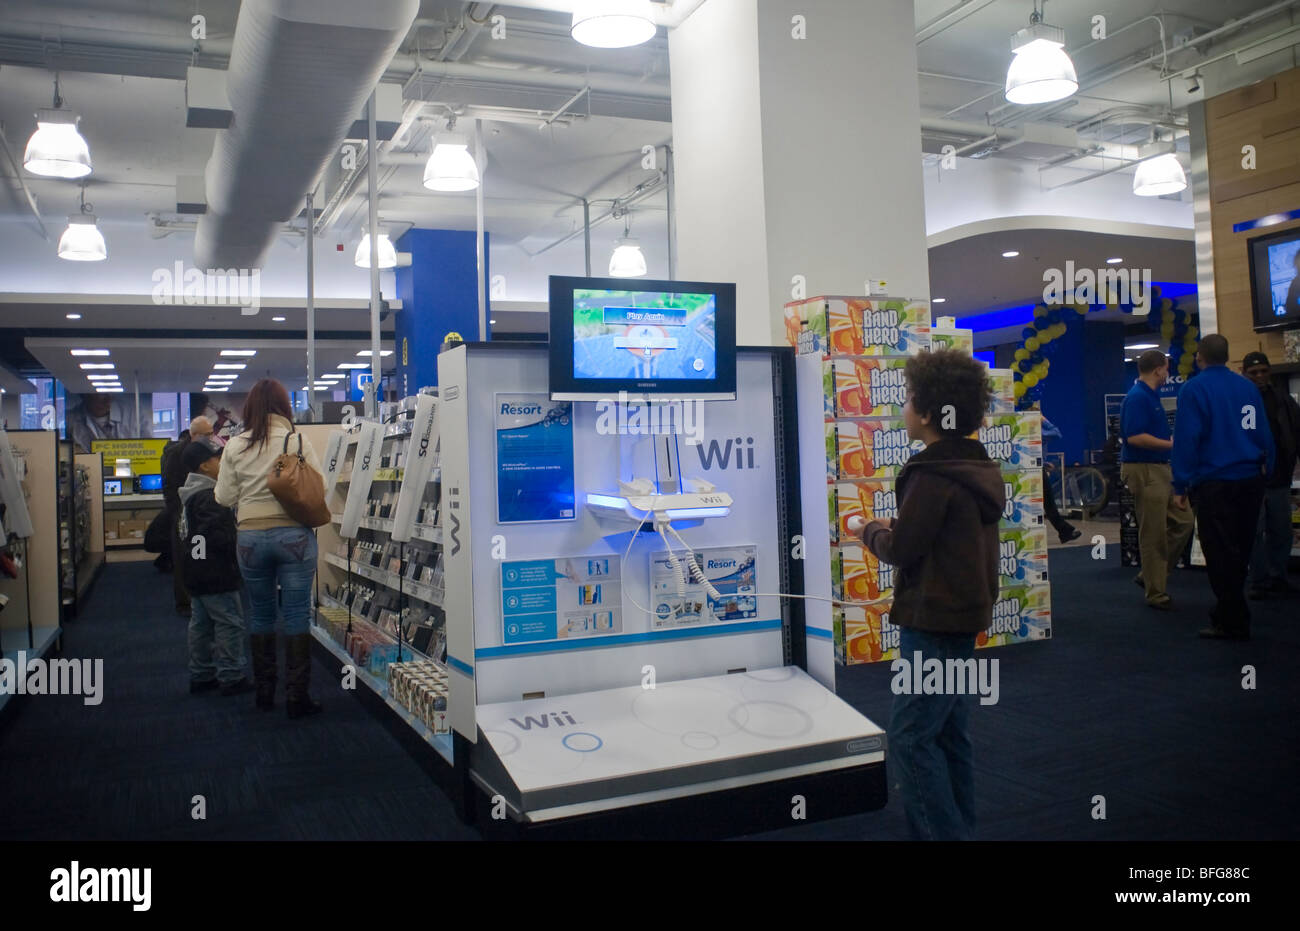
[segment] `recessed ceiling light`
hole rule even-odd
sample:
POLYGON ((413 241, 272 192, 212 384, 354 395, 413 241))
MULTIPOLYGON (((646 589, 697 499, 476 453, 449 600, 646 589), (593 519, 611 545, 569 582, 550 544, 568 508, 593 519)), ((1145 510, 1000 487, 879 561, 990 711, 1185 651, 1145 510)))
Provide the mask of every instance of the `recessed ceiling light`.
POLYGON ((489 322, 490 325, 495 325, 497 321, 494 319, 490 319, 489 322))
POLYGON ((1011 250, 1013 251, 1006 251, 1002 253, 1002 257, 1007 258, 1012 258, 1017 257, 1020 253, 1017 251, 1011 250))
POLYGON ((1138 344, 1129 345, 1124 347, 1126 351, 1132 351, 1152 349, 1159 348, 1158 344, 1146 343, 1138 344))
POLYGON ((272 319, 273 322, 283 322, 287 319, 283 316, 273 316, 272 319))
POLYGON ((1122 257, 1113 257, 1106 259, 1106 264, 1118 264, 1123 261, 1122 257))
POLYGON ((77 320, 81 319, 82 315, 78 313, 69 313, 65 315, 66 319, 73 320, 77 320))
POLYGON ((939 297, 937 298, 932 298, 931 303, 942 303, 946 302, 946 298, 939 297))
MULTIPOLYGON (((370 357, 372 354, 372 350, 368 349, 357 352, 357 355, 361 357, 370 357)), ((393 350, 381 349, 380 352, 381 357, 388 357, 393 355, 393 350)))
POLYGON ((96 393, 122 393, 124 389, 119 386, 117 387, 96 387, 96 393))
POLYGON ((250 357, 256 355, 256 350, 246 349, 222 349, 220 355, 224 357, 250 357))
POLYGON ((215 363, 213 367, 216 370, 242 370, 247 367, 247 363, 215 363))
POLYGON ((71 349, 70 354, 75 357, 91 357, 93 356, 106 357, 110 355, 109 349, 71 349))
POLYGON ((115 380, 119 377, 116 373, 112 374, 102 373, 91 373, 86 375, 87 379, 92 380, 115 380))
POLYGON ((228 392, 228 387, 222 386, 205 385, 204 390, 208 392, 219 393, 224 392, 228 392))
POLYGON ((111 370, 115 368, 114 363, 81 363, 79 367, 83 370, 111 370))
POLYGON ((369 369, 369 363, 358 363, 344 362, 336 366, 340 369, 369 369))

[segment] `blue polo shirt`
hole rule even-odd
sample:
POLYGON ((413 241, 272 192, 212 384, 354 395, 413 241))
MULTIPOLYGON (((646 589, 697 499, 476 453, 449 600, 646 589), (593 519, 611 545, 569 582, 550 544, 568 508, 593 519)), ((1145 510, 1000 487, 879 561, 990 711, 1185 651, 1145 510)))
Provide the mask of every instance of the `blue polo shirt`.
POLYGON ((1122 405, 1120 423, 1120 435, 1124 441, 1121 452, 1121 462, 1136 463, 1170 463, 1170 451, 1138 447, 1129 442, 1130 437, 1144 433, 1160 439, 1169 440, 1171 436, 1167 416, 1156 392, 1139 379, 1128 392, 1122 405))
POLYGON ((1275 447, 1262 397, 1251 381, 1221 365, 1206 367, 1182 387, 1179 395, 1172 466, 1174 492, 1181 495, 1206 481, 1238 481, 1261 477, 1273 471, 1275 447))

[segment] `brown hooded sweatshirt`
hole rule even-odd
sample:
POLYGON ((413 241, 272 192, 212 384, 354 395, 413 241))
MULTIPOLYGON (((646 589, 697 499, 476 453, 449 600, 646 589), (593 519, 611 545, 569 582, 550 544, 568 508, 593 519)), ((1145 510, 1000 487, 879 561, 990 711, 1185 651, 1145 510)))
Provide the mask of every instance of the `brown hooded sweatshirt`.
POLYGON ((1005 489, 999 465, 990 459, 982 444, 973 439, 944 437, 911 457, 897 480, 899 515, 890 528, 873 522, 864 533, 863 543, 880 559, 895 566, 895 588, 891 621, 897 625, 930 632, 975 634, 988 628, 998 587, 999 521, 1005 505, 1005 489))

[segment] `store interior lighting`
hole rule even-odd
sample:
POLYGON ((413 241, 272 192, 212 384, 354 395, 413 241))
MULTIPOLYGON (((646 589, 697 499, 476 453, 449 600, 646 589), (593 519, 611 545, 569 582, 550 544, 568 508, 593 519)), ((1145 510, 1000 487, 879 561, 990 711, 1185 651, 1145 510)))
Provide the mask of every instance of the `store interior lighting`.
MULTIPOLYGON (((358 352, 356 356, 363 357, 370 357, 373 352, 369 349, 365 349, 358 352)), ((393 355, 393 350, 381 349, 380 352, 381 358, 393 355)))
POLYGON ((423 176, 423 184, 426 189, 441 192, 464 192, 476 189, 480 182, 478 169, 473 156, 468 151, 468 142, 466 138, 457 134, 449 134, 440 138, 426 163, 423 176))
POLYGON ((577 0, 574 5, 570 30, 572 38, 585 45, 598 48, 625 48, 641 44, 652 39, 656 31, 652 4, 647 0, 577 0))
POLYGON ((256 350, 246 349, 222 349, 220 355, 224 357, 251 357, 256 355, 256 350))
MULTIPOLYGON (((396 251, 387 234, 381 232, 377 243, 379 269, 394 268, 397 264, 397 256, 396 251)), ((365 232, 360 242, 354 257, 354 265, 361 268, 369 268, 371 244, 369 232, 365 232)))
POLYGON ((1022 105, 1042 104, 1067 98, 1078 90, 1078 77, 1072 61, 1064 49, 1064 29, 1043 23, 1039 10, 1035 9, 1030 18, 1030 25, 1016 33, 1011 40, 1013 59, 1008 68, 1005 84, 1005 98, 1012 103, 1022 105))
POLYGON ((1133 186, 1133 194, 1140 196, 1162 196, 1180 192, 1187 187, 1186 177, 1183 169, 1176 155, 1171 152, 1145 161, 1138 165, 1134 175, 1133 186))
POLYGON ((92 167, 88 144, 78 129, 79 116, 64 108, 57 75, 54 84, 53 108, 39 110, 36 115, 37 129, 30 138, 24 153, 24 167, 33 174, 60 179, 72 179, 83 178, 91 173, 92 167))

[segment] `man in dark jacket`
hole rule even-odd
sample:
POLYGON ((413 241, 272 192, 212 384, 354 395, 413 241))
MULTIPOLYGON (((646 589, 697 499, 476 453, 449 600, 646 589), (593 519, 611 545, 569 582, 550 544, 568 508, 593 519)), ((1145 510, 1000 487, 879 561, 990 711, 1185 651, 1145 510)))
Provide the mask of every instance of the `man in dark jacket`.
POLYGON ((182 560, 178 535, 176 529, 180 514, 179 490, 188 478, 189 471, 184 464, 184 451, 193 438, 211 437, 213 432, 211 424, 206 417, 199 416, 193 419, 188 429, 182 432, 177 441, 164 448, 161 465, 165 514, 170 536, 174 544, 169 555, 172 566, 176 612, 188 618, 191 614, 190 598, 184 587, 182 573, 179 568, 182 560))
POLYGON ((193 438, 181 455, 190 475, 179 491, 180 510, 178 530, 182 560, 179 568, 190 596, 192 610, 189 632, 191 694, 219 687, 222 695, 232 695, 249 690, 250 684, 244 674, 244 647, 245 627, 239 593, 241 579, 237 559, 237 530, 233 511, 215 502, 214 491, 220 467, 221 446, 209 437, 193 438))
POLYGON ((1284 390, 1273 384, 1269 359, 1263 352, 1253 351, 1245 355, 1241 370, 1259 389, 1275 445, 1275 467, 1265 478, 1264 502, 1261 511, 1251 561, 1249 598, 1264 598, 1267 592, 1286 593, 1294 591, 1285 577, 1293 543, 1291 497, 1290 491, 1297 458, 1297 442, 1300 437, 1300 405, 1284 390))
MULTIPOLYGON (((984 365, 959 351, 945 350, 911 358, 904 371, 909 393, 903 414, 910 438, 924 442, 926 449, 913 455, 897 479, 898 517, 889 521, 856 522, 849 530, 861 533, 864 545, 881 560, 895 566, 895 589, 891 621, 900 627, 900 662, 937 660, 942 666, 957 663, 972 671, 977 634, 989 627, 998 589, 999 521, 1005 505, 1005 488, 999 465, 989 458, 982 444, 969 436, 979 427, 988 408, 991 388, 984 365)), ((968 731, 971 694, 915 694, 896 688, 889 733, 890 755, 912 835, 918 839, 970 839, 975 823, 972 751, 968 731)))

